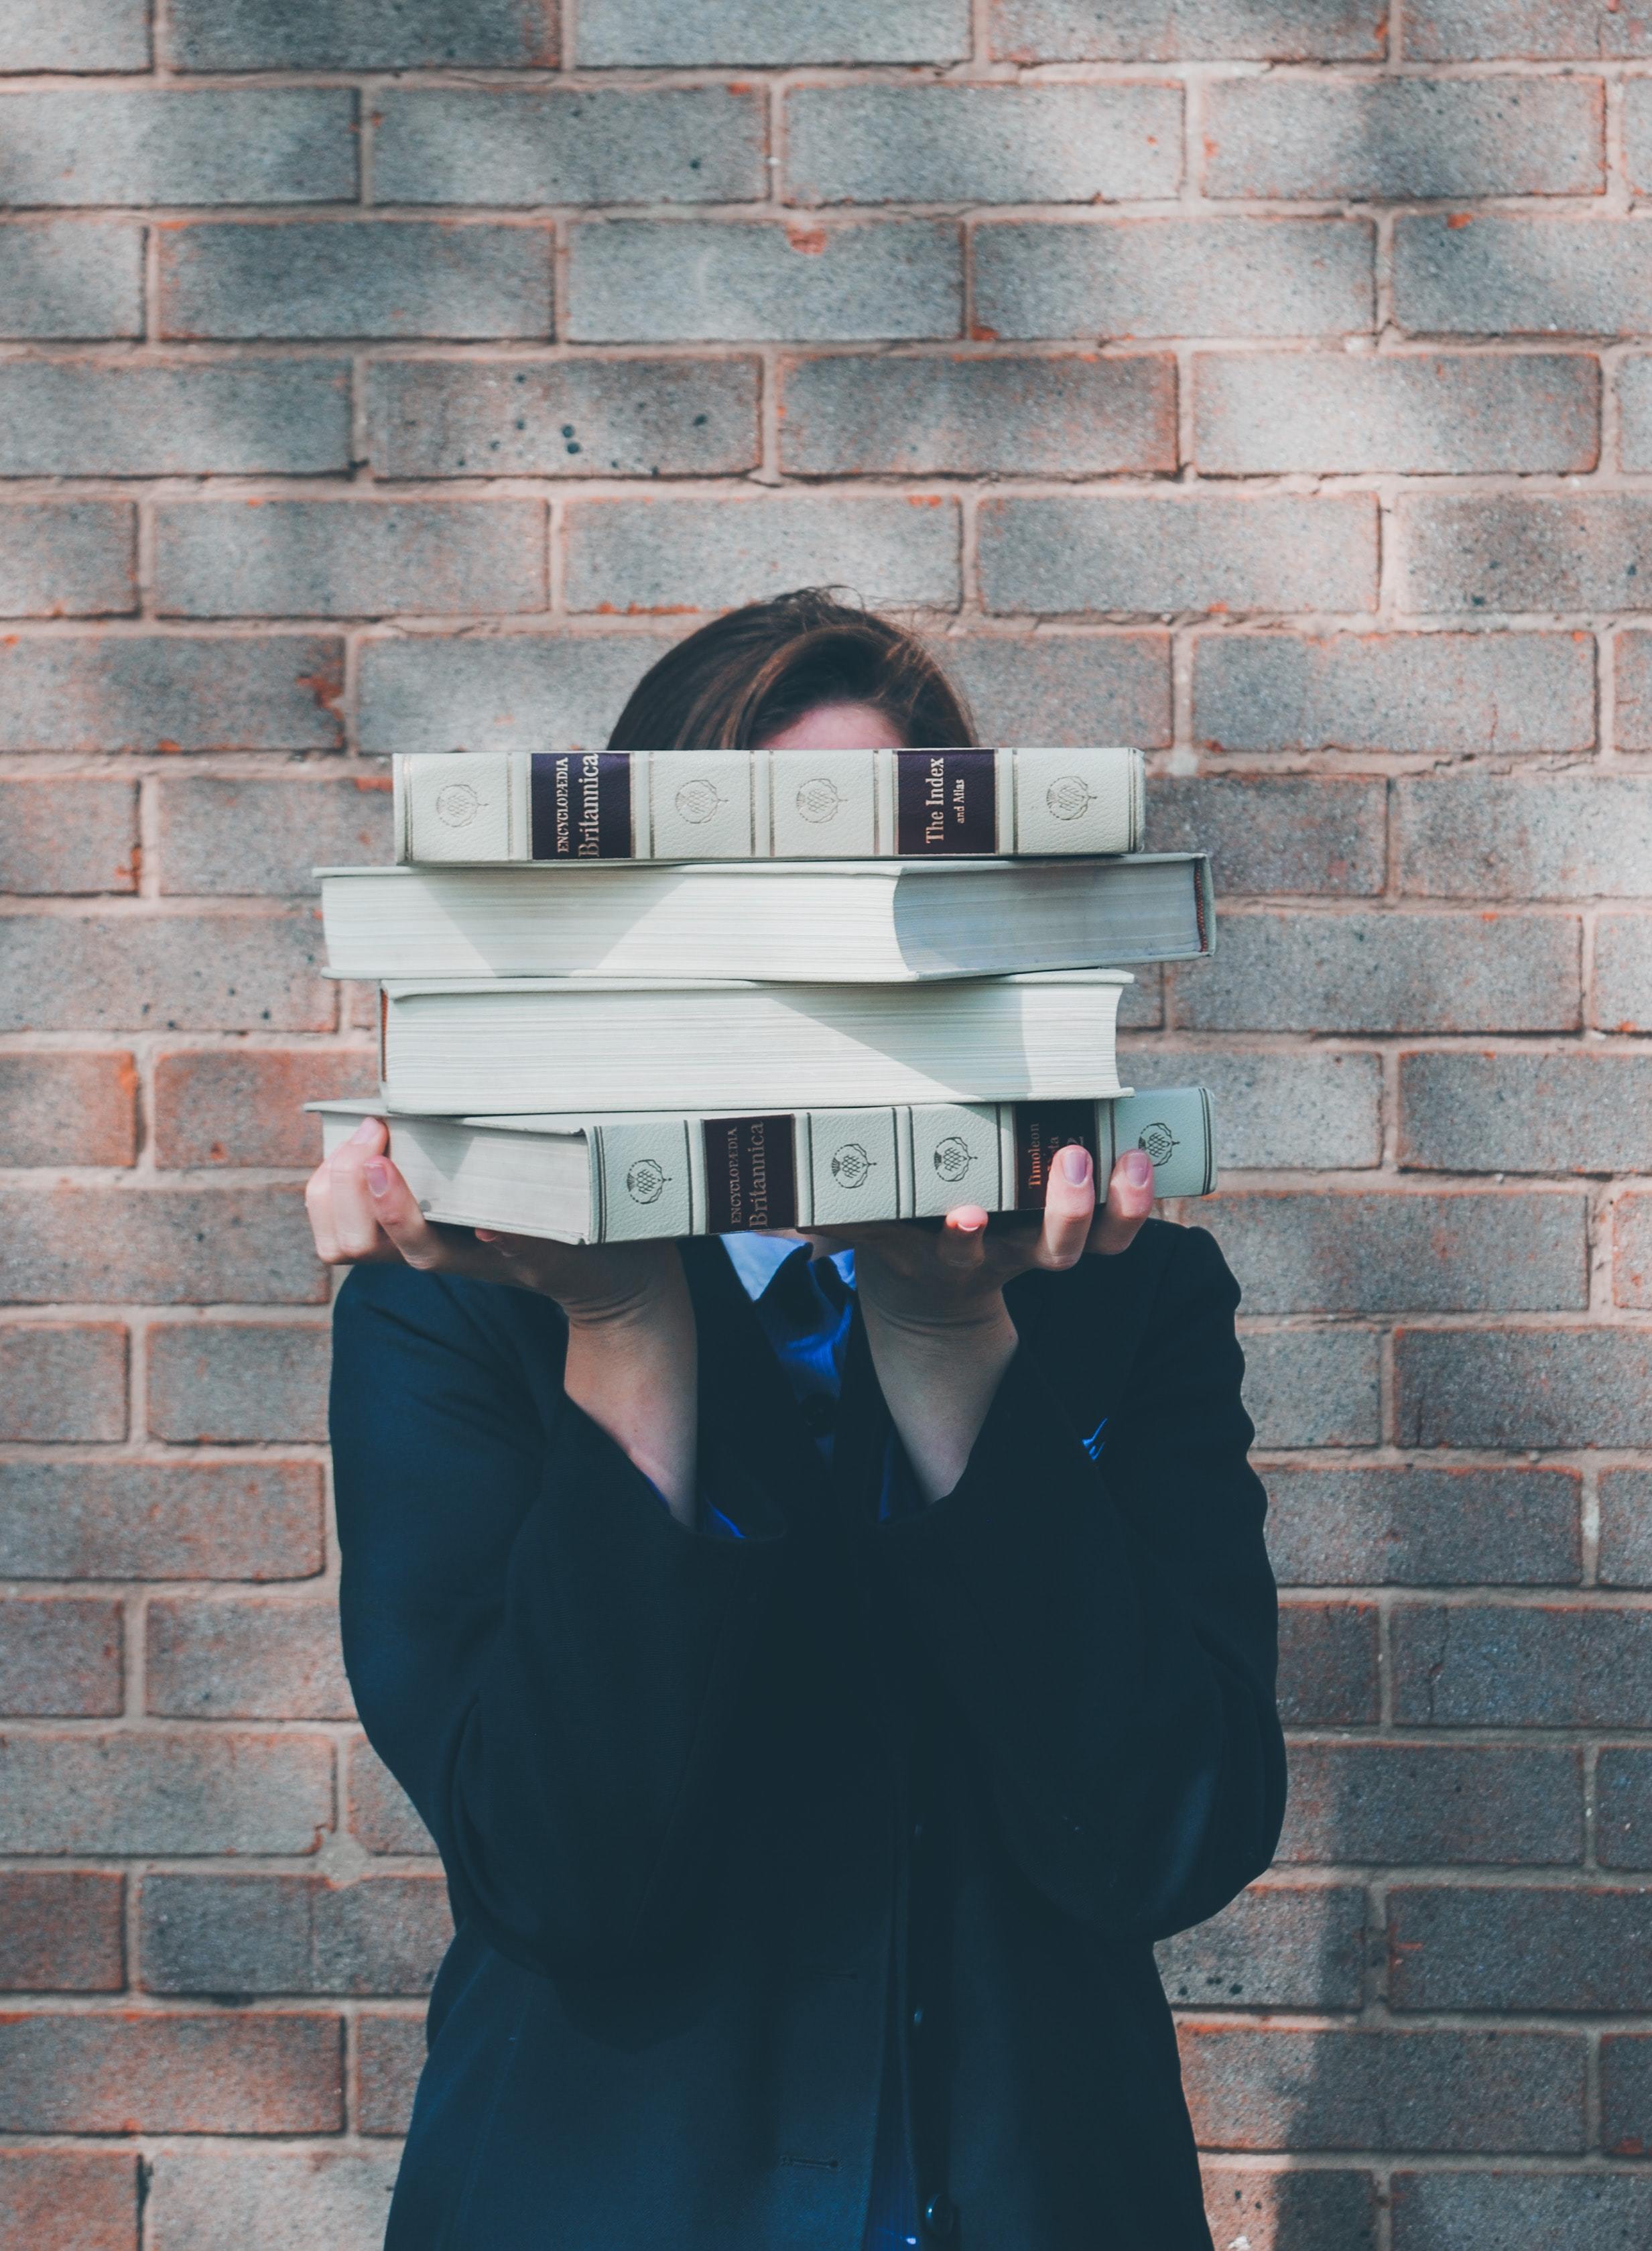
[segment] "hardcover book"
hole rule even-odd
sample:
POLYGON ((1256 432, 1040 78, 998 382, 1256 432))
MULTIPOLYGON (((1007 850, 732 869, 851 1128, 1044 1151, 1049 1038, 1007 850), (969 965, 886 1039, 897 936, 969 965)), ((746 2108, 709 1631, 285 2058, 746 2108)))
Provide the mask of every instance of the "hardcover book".
POLYGON ((374 1101, 316 1102, 328 1155, 369 1115, 390 1116, 390 1152, 427 1218, 576 1243, 628 1240, 937 1216, 966 1201, 994 1212, 1041 1209, 1054 1153, 1075 1141, 1089 1149, 1102 1181, 1122 1148, 1142 1146, 1154 1160, 1158 1196, 1206 1195, 1215 1182, 1209 1096, 1197 1085, 1109 1099, 823 1109, 729 1116, 659 1114, 434 1117, 391 1114, 374 1101))
POLYGON ((397 755, 394 763, 396 856, 399 862, 535 862, 566 865, 582 861, 1104 854, 1134 851, 1141 842, 1144 788, 1143 755, 1130 747, 792 751, 483 751, 397 755))
POLYGON ((329 970, 357 978, 605 975, 895 982, 1192 958, 1211 951, 1215 927, 1207 858, 1198 854, 1102 858, 647 864, 584 862, 558 875, 529 866, 320 869, 329 970))
POLYGON ((919 984, 631 980, 592 978, 391 981, 382 989, 381 1088, 392 1110, 452 1115, 516 1112, 681 1111, 715 1115, 916 1103, 1091 1099, 1118 1094, 1114 1030, 1126 971, 1091 969, 919 984))

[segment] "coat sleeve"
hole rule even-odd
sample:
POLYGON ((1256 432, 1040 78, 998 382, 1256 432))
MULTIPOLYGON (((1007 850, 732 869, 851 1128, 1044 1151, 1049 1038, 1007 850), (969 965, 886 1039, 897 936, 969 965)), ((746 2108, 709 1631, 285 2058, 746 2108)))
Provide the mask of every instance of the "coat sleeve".
POLYGON ((784 1525, 765 1494, 714 1464, 746 1537, 719 1540, 683 1527, 619 1447, 560 1393, 563 1330, 555 1308, 515 1292, 382 1266, 351 1274, 336 1304, 331 1419, 342 1569, 341 1602, 346 1665, 367 1735, 407 1791, 440 1848, 459 1919, 472 1918, 508 1957, 550 1975, 626 1969, 666 1946, 703 1896, 719 1832, 720 1752, 784 1538, 784 1525))
POLYGON ((1053 1317, 1092 1325, 1063 1339, 1063 1365, 1079 1351, 1127 1358, 1097 1461, 1077 1437, 1071 1400, 1025 1341, 1006 1375, 958 1486, 920 1515, 879 1528, 880 1560, 982 1759, 1007 1847, 1032 1882, 1064 1911, 1114 1936, 1161 1936, 1208 1917, 1269 1863, 1282 1818, 1285 1761, 1275 1704, 1277 1603, 1261 1534, 1267 1496, 1246 1460, 1253 1430, 1240 1401, 1242 1359, 1233 1324, 1239 1290, 1208 1233, 1178 1229, 1136 1336, 1109 1334, 1080 1277, 1060 1278, 1053 1317))

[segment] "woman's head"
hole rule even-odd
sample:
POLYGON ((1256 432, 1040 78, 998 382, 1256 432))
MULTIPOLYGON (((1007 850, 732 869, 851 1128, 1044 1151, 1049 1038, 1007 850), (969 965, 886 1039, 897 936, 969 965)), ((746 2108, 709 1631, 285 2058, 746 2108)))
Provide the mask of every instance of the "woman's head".
POLYGON ((975 733, 967 708, 937 661, 915 636, 874 613, 847 606, 824 589, 803 589, 731 612, 689 635, 650 668, 635 687, 610 738, 610 750, 770 746, 952 748, 972 745, 975 733))

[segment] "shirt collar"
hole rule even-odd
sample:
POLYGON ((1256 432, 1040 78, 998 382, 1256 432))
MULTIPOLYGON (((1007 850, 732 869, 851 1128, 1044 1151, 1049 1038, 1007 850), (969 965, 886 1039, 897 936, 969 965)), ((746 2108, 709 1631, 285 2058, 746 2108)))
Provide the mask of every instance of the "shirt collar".
MULTIPOLYGON (((741 1283, 752 1304, 759 1301, 786 1260, 801 1247, 797 1237, 755 1231, 724 1234, 721 1238, 741 1283)), ((849 1250, 833 1254, 832 1262, 847 1287, 854 1288, 854 1251, 849 1250)))

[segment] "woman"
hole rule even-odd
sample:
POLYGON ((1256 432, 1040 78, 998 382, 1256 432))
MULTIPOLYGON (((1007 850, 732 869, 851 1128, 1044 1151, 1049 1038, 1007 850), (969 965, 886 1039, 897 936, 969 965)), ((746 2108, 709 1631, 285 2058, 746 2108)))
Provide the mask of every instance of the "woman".
MULTIPOLYGON (((321 1257, 356 1266, 338 1298, 333 1406, 346 1659, 365 1728, 440 1846, 458 1927, 430 2008, 430 2048, 389 2226, 391 2251, 869 2251, 945 2242, 960 2251, 1208 2251, 1197 2164, 1152 1940, 1209 1916, 1268 1863, 1281 1818, 1283 1764, 1273 1702, 1275 1618, 1232 1318, 1239 1293, 1210 1236, 1151 1220, 1151 1166, 1128 1153, 1098 1198, 1085 1152, 1061 1153, 1041 1222, 959 1207, 939 1226, 883 1224, 811 1242, 760 1237, 577 1249, 425 1223, 370 1123, 311 1181, 308 1203, 321 1257)), ((808 592, 736 613, 688 637, 637 687, 612 746, 947 747, 971 741, 967 717, 933 660, 894 626, 808 592)))

